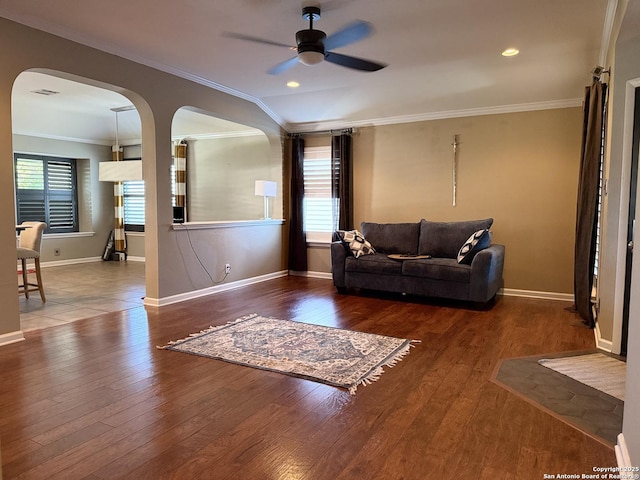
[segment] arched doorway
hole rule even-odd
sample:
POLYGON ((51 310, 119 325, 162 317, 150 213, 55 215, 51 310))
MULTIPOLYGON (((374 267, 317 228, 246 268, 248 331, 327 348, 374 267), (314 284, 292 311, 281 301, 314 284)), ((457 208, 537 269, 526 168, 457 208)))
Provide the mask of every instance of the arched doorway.
POLYGON ((112 161, 112 144, 118 143, 124 147, 125 157, 141 158, 141 120, 131 101, 120 93, 90 84, 82 79, 68 79, 51 72, 25 71, 16 78, 12 91, 12 133, 15 171, 16 219, 18 223, 34 215, 39 216, 50 225, 57 222, 47 206, 37 213, 21 208, 20 195, 32 195, 35 188, 27 190, 21 186, 22 165, 41 165, 43 181, 40 185, 43 201, 56 191, 49 191, 48 166, 66 162, 71 166, 68 182, 72 200, 63 229, 50 229, 43 239, 41 255, 45 288, 48 292, 46 305, 36 297, 20 298, 21 330, 36 329, 89 317, 109 311, 130 309, 141 305, 145 289, 144 266, 144 239, 132 238, 133 254, 129 260, 141 260, 136 264, 106 266, 101 260, 103 249, 114 223, 113 182, 100 182, 98 173, 100 163, 112 161), (119 110, 131 106, 125 113, 119 110))

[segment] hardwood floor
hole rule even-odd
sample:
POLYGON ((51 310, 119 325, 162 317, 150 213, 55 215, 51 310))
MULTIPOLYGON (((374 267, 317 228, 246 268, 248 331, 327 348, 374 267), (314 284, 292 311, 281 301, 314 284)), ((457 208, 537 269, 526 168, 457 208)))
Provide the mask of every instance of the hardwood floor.
POLYGON ((328 280, 288 277, 157 309, 138 307, 26 333, 27 341, 0 348, 0 419, 2 470, 5 479, 115 479, 119 478, 232 479, 542 479, 544 474, 591 474, 595 466, 616 466, 613 450, 535 407, 489 380, 500 358, 594 348, 593 332, 584 327, 562 302, 503 297, 488 311, 371 295, 338 295, 328 280), (269 316, 421 340, 406 358, 373 384, 359 388, 355 397, 335 387, 182 353, 155 349, 158 345, 253 312, 269 316))

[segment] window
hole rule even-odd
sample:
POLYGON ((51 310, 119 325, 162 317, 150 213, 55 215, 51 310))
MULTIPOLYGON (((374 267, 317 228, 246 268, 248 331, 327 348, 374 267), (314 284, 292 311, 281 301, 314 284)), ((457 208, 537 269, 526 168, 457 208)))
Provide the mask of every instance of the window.
POLYGON ((602 240, 601 236, 603 227, 603 196, 605 195, 604 166, 606 138, 607 112, 606 106, 603 110, 603 117, 601 137, 599 179, 597 198, 596 215, 596 239, 593 278, 593 283, 591 299, 596 306, 594 317, 597 317, 598 312, 598 308, 599 268, 602 244, 602 240))
MULTIPOLYGON (((125 231, 136 232, 144 232, 145 218, 145 188, 144 181, 140 180, 134 181, 125 181, 123 188, 124 217, 125 231)), ((171 176, 172 206, 176 205, 175 194, 175 167, 172 162, 171 169, 171 176)))
POLYGON ((76 167, 75 160, 71 159, 22 154, 15 153, 14 157, 15 167, 15 180, 17 219, 18 224, 27 221, 41 221, 47 224, 46 233, 78 232, 76 167))
POLYGON ((331 146, 307 147, 304 151, 304 196, 303 205, 304 227, 308 242, 330 242, 333 230, 332 209, 333 204, 331 183, 332 179, 331 174, 331 146))
POLYGON ((123 182, 123 195, 125 231, 143 232, 145 221, 145 188, 143 180, 131 180, 123 182))

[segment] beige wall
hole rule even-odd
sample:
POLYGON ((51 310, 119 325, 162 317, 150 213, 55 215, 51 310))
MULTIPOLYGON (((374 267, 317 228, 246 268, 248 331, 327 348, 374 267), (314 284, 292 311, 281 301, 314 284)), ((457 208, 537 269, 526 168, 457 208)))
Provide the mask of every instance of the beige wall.
POLYGON ((438 221, 449 221, 494 217, 494 242, 506 245, 505 288, 512 289, 570 294, 573 288, 573 255, 576 193, 579 163, 581 128, 581 108, 561 109, 472 117, 363 128, 354 137, 354 220, 357 229, 361 221, 390 222, 417 222, 422 218, 438 221), (454 134, 458 134, 457 206, 452 206, 452 172, 453 156, 452 143, 454 134))
MULTIPOLYGON (((11 109, 11 90, 16 77, 23 71, 33 69, 116 91, 125 96, 136 106, 142 122, 142 154, 146 193, 145 206, 146 219, 144 243, 147 299, 158 300, 192 292, 198 288, 191 277, 193 273, 192 263, 184 257, 183 233, 171 229, 172 220, 170 170, 172 150, 171 130, 174 113, 184 105, 208 112, 219 118, 250 126, 263 131, 268 138, 271 162, 282 171, 282 129, 266 113, 253 103, 178 77, 0 18, 0 156, 0 202, 11 207, 0 211, 0 254, 0 297, 4 310, 0 323, 0 344, 21 338, 17 295, 15 287, 15 245, 11 109)), ((213 270, 219 267, 219 251, 242 244, 259 245, 262 238, 268 238, 264 248, 256 248, 249 255, 234 262, 234 273, 248 278, 280 271, 285 268, 282 251, 281 224, 261 227, 267 231, 243 227, 201 231, 197 236, 203 245, 201 260, 213 270)))
MULTIPOLYGON (((189 221, 220 221, 261 219, 264 215, 264 198, 255 196, 255 180, 268 180, 277 182, 278 199, 270 199, 270 207, 281 205, 281 173, 272 179, 270 145, 266 135, 253 136, 203 139, 188 142, 187 199, 188 203, 189 221)), ((277 207, 277 218, 281 218, 281 209, 277 207)))
POLYGON ((418 221, 422 218, 439 221, 474 219, 493 217, 494 242, 506 245, 504 280, 506 288, 549 292, 570 293, 573 287, 573 254, 576 188, 578 175, 581 129, 581 112, 578 108, 481 116, 369 128, 361 130, 354 143, 355 213, 356 226, 362 221, 418 221), (454 134, 458 134, 457 207, 452 206, 452 145, 454 134))
POLYGON ((310 244, 307 248, 308 271, 313 273, 311 275, 321 273, 330 276, 331 268, 331 261, 329 247, 328 245, 316 244, 310 244))

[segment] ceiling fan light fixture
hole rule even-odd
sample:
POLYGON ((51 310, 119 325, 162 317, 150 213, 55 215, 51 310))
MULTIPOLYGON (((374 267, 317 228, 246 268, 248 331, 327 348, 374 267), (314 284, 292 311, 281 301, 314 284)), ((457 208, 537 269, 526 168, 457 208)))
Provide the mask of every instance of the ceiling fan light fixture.
POLYGON ((317 51, 310 50, 308 51, 298 52, 298 58, 301 64, 310 66, 315 65, 321 63, 324 59, 324 53, 317 51))
MULTIPOLYGON (((309 28, 297 31, 295 36, 297 55, 279 63, 266 72, 271 75, 277 75, 292 68, 299 63, 306 65, 316 65, 326 60, 330 63, 359 71, 374 72, 386 67, 386 65, 355 57, 335 52, 334 50, 359 41, 369 36, 373 31, 372 25, 362 20, 354 21, 328 37, 324 31, 313 29, 313 22, 320 19, 320 6, 303 6, 302 17, 309 22, 309 28)), ((226 33, 228 37, 264 44, 290 48, 291 46, 275 41, 237 33, 226 33)))

